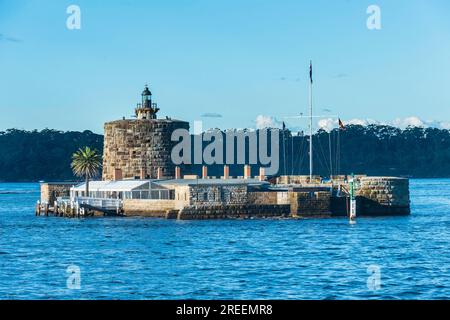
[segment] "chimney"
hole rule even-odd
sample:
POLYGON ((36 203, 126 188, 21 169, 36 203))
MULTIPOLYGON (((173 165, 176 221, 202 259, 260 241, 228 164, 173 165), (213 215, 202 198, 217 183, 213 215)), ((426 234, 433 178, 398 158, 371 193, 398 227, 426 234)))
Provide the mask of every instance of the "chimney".
POLYGON ((141 168, 140 173, 140 178, 141 180, 145 180, 146 178, 146 168, 141 168))
POLYGON ((208 166, 203 166, 202 169, 202 177, 203 179, 207 179, 208 175, 207 170, 208 172, 207 167, 208 166))
POLYGON ((158 167, 157 170, 157 179, 162 179, 163 177, 163 172, 162 168, 158 167))
POLYGON ((259 175, 259 181, 265 181, 265 169, 261 167, 259 171, 260 172, 259 175))
POLYGON ((229 167, 228 165, 224 165, 224 166, 223 170, 224 168, 223 177, 225 179, 229 179, 229 167))
POLYGON ((248 179, 251 178, 251 166, 249 165, 245 165, 244 168, 244 179, 248 179))
POLYGON ((176 166, 175 169, 175 179, 181 179, 181 170, 179 166, 176 166))
POLYGON ((114 169, 113 180, 115 181, 122 180, 122 170, 120 168, 116 168, 114 169))

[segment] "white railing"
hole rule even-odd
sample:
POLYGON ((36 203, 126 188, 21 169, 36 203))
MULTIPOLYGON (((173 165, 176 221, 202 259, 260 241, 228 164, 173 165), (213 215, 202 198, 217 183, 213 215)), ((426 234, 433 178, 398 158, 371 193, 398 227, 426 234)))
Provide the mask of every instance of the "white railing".
POLYGON ((175 200, 175 194, 174 190, 162 189, 148 189, 146 190, 120 191, 112 192, 103 192, 91 191, 89 197, 82 196, 78 196, 78 193, 72 193, 70 199, 65 197, 58 198, 58 201, 67 202, 75 199, 79 199, 92 201, 109 200, 114 200, 114 201, 126 199, 141 199, 170 200, 175 200))
POLYGON ((79 204, 84 204, 95 207, 99 208, 108 209, 120 208, 122 205, 122 200, 118 199, 107 199, 95 198, 79 197, 74 200, 79 204))
POLYGON ((72 198, 62 197, 57 199, 57 203, 60 205, 64 203, 71 207, 75 207, 83 204, 98 208, 107 209, 116 209, 122 207, 122 200, 118 199, 108 199, 96 198, 80 197, 72 198))
POLYGON ((142 190, 128 191, 123 194, 124 199, 150 199, 169 200, 174 199, 174 193, 172 190, 162 189, 157 189, 155 190, 142 190))

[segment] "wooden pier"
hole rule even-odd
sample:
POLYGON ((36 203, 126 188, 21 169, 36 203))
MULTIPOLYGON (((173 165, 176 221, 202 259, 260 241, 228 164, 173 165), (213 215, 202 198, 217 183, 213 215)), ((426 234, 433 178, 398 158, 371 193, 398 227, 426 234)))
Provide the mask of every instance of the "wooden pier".
POLYGON ((123 202, 119 199, 107 199, 85 198, 78 198, 72 199, 58 198, 51 207, 48 203, 37 202, 35 213, 37 217, 42 215, 49 216, 49 215, 63 217, 70 217, 74 218, 98 216, 123 216, 123 202))

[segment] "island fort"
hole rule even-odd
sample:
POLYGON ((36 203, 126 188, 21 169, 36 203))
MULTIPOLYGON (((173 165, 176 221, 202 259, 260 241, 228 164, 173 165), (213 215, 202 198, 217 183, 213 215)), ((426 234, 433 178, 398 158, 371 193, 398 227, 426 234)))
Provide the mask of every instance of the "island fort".
MULTIPOLYGON (((102 215, 140 216, 181 219, 265 218, 270 217, 319 217, 350 216, 351 204, 355 202, 357 216, 394 215, 410 215, 409 184, 408 179, 395 177, 333 176, 326 181, 319 176, 308 176, 267 173, 263 164, 250 161, 250 157, 243 157, 242 167, 234 167, 234 175, 230 175, 230 165, 214 163, 216 171, 219 164, 220 175, 211 176, 208 172, 209 166, 202 164, 199 169, 184 163, 173 163, 172 151, 177 143, 172 137, 177 130, 189 130, 189 122, 168 118, 158 118, 159 107, 152 99, 150 89, 146 86, 135 109, 135 118, 118 120, 105 123, 102 180, 90 181, 87 195, 85 183, 67 183, 47 182, 41 184, 41 198, 36 207, 36 215, 50 214, 72 217, 102 215)), ((277 145, 272 150, 279 150, 277 145)))

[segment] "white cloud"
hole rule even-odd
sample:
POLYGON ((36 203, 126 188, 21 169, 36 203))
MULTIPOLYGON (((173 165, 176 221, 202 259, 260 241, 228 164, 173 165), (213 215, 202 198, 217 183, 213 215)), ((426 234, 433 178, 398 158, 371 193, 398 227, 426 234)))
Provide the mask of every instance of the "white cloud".
MULTIPOLYGON (((371 119, 358 119, 342 120, 345 125, 360 125, 365 126, 373 124, 382 125, 387 125, 397 127, 403 129, 407 128, 409 126, 414 127, 418 127, 429 128, 427 127, 442 129, 450 129, 450 122, 430 120, 424 120, 416 116, 411 116, 404 118, 397 118, 391 121, 379 121, 371 119)), ((338 127, 338 119, 327 118, 329 119, 322 119, 318 121, 318 127, 328 131, 331 129, 338 127)))
POLYGON ((255 120, 256 126, 257 129, 272 128, 281 128, 282 126, 282 121, 280 121, 273 117, 272 116, 258 115, 255 120))
POLYGON ((424 127, 426 126, 424 122, 425 121, 423 121, 417 117, 413 116, 402 119, 400 118, 398 118, 394 119, 392 123, 395 126, 401 128, 405 128, 409 126, 416 127, 424 127))
MULTIPOLYGON (((347 120, 342 118, 343 125, 358 125, 367 126, 372 124, 381 125, 387 125, 397 127, 403 129, 407 128, 408 126, 417 127, 445 129, 450 130, 450 122, 431 120, 424 120, 416 116, 412 116, 404 118, 397 118, 391 121, 379 121, 372 119, 361 119, 355 118, 347 120)), ((263 115, 258 115, 255 121, 257 129, 268 128, 282 128, 282 121, 276 119, 275 117, 263 115)), ((317 121, 315 129, 322 129, 328 132, 339 127, 338 118, 323 118, 317 121)), ((293 123, 286 123, 287 128, 293 132, 309 130, 307 122, 304 122, 302 126, 293 126, 293 123)))
POLYGON ((437 125, 434 125, 435 121, 434 123, 433 121, 431 126, 436 128, 450 130, 450 122, 440 121, 435 124, 437 125))
POLYGON ((320 119, 318 122, 318 126, 319 128, 329 132, 330 131, 338 126, 338 121, 337 119, 327 118, 325 119, 320 119))
POLYGON ((395 119, 392 123, 392 125, 396 126, 403 129, 409 126, 416 127, 422 127, 426 128, 428 127, 442 129, 450 129, 450 122, 431 120, 427 120, 419 119, 421 118, 415 116, 411 116, 403 119, 399 118, 395 119))
POLYGON ((360 119, 354 118, 356 119, 352 119, 344 122, 347 124, 352 125, 361 125, 365 126, 373 124, 381 124, 383 123, 372 119, 360 119))
MULTIPOLYGON (((326 118, 324 119, 320 119, 317 124, 318 128, 322 129, 329 132, 330 131, 338 127, 339 126, 338 119, 334 118, 326 118)), ((371 119, 358 119, 354 119, 346 120, 342 120, 345 126, 346 125, 359 125, 366 126, 372 124, 381 124, 381 122, 371 119)))

